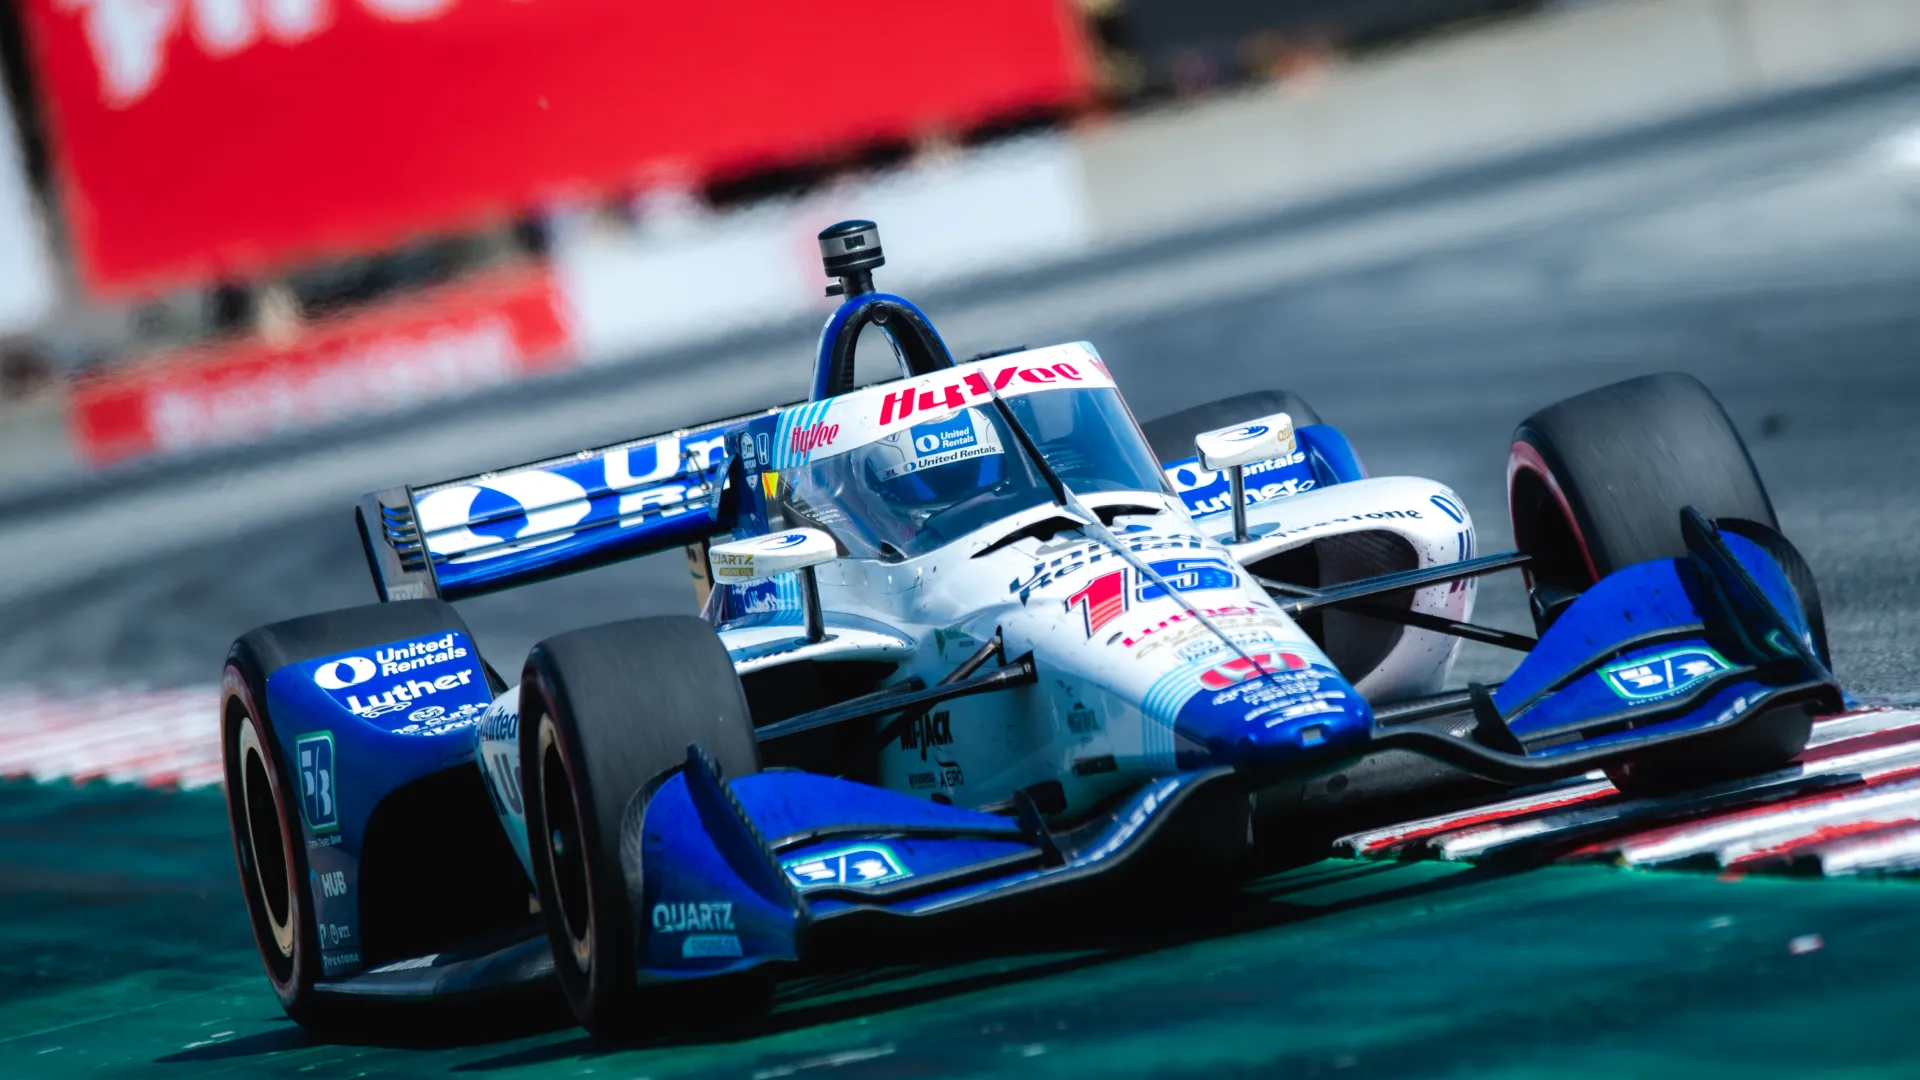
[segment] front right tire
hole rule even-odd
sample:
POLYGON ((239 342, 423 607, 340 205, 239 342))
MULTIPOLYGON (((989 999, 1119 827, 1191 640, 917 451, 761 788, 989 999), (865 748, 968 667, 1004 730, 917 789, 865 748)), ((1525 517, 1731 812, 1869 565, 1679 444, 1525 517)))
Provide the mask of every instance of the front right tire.
MULTIPOLYGON (((1529 416, 1515 431, 1508 464, 1509 505, 1517 550, 1532 557, 1527 572, 1535 624, 1543 633, 1578 595, 1609 574, 1636 563, 1687 556, 1680 523, 1682 509, 1691 506, 1735 532, 1748 531, 1764 538, 1787 571, 1816 638, 1815 650, 1825 657, 1824 622, 1810 573, 1779 533, 1773 506, 1747 448, 1717 399, 1694 376, 1662 372, 1613 384, 1556 403, 1529 416)), ((1754 719, 1732 734, 1713 735, 1608 769, 1615 786, 1631 794, 1659 794, 1780 768, 1800 753, 1810 735, 1811 717, 1797 707, 1754 719)))

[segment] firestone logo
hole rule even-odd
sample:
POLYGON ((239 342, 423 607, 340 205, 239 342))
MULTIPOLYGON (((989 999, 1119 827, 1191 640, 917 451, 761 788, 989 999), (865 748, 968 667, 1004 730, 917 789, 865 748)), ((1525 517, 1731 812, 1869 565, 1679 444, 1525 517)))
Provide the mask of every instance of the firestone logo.
MULTIPOLYGON (((222 59, 242 52, 264 38, 282 45, 296 44, 322 33, 333 24, 335 4, 346 0, 55 0, 56 9, 80 12, 89 45, 99 69, 103 99, 112 107, 124 108, 139 102, 158 84, 167 44, 185 21, 196 45, 211 58, 222 59)), ((376 17, 390 22, 409 22, 435 18, 450 9, 458 0, 354 0, 376 17)))

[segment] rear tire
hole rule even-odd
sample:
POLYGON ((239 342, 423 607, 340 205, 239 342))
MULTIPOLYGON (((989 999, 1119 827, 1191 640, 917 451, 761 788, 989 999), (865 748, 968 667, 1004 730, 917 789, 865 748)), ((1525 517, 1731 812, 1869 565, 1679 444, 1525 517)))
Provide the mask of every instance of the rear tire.
POLYGON ((709 624, 696 618, 669 615, 572 631, 546 640, 532 650, 521 685, 521 767, 529 788, 525 811, 537 888, 560 983, 577 1020, 597 1037, 625 1041, 662 1032, 664 1025, 742 1017, 765 1009, 772 985, 764 977, 748 976, 673 984, 670 993, 636 985, 635 970, 643 924, 635 918, 643 883, 628 876, 621 857, 621 822, 637 792, 643 800, 686 762, 689 743, 699 743, 717 760, 727 780, 759 772, 760 761, 744 691, 723 645, 709 624))
MULTIPOLYGON (((1533 557, 1527 571, 1535 624, 1543 633, 1572 600, 1600 579, 1629 565, 1687 555, 1680 527, 1680 510, 1691 505, 1711 519, 1739 519, 1778 529, 1771 502, 1743 441, 1710 391, 1690 374, 1662 373, 1620 382, 1561 401, 1530 416, 1516 429, 1508 463, 1509 506, 1517 550, 1533 557)), ((1782 767, 1805 747, 1811 718, 1796 707, 1754 720, 1733 735, 1713 736, 1607 770, 1616 787, 1631 794, 1660 794, 1782 767)), ((1799 593, 1809 621, 1820 625, 1819 601, 1809 582, 1799 593)))
POLYGON ((1295 427, 1322 424, 1321 420, 1313 408, 1299 395, 1283 390, 1264 390, 1241 394, 1189 408, 1143 423, 1142 430, 1158 460, 1165 463, 1195 456, 1194 437, 1200 433, 1245 423, 1269 415, 1282 412, 1288 413, 1295 427))
POLYGON ((288 665, 406 639, 468 629, 451 606, 433 599, 366 606, 304 617, 256 629, 233 643, 223 677, 222 742, 229 819, 242 890, 260 953, 283 1010, 301 1026, 330 1034, 365 1027, 369 1017, 350 1003, 324 999, 314 990, 322 969, 315 904, 309 888, 310 871, 294 783, 286 768, 287 756, 267 710, 266 679, 288 665))

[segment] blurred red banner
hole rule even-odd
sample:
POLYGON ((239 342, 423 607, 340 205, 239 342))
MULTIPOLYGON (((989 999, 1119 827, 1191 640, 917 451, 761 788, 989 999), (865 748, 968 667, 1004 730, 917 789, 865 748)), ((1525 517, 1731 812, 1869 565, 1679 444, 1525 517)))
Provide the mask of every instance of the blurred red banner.
POLYGON ((134 360, 78 382, 69 414, 74 445, 91 464, 102 465, 157 452, 247 442, 268 435, 357 416, 371 417, 575 362, 570 316, 551 276, 543 267, 496 270, 458 285, 420 292, 402 300, 316 323, 283 343, 250 338, 134 360))
POLYGON ((604 193, 797 160, 875 139, 912 138, 1081 99, 1092 83, 1085 43, 1068 0, 933 0, 876 6, 749 0, 24 0, 24 13, 67 210, 86 280, 100 292, 134 291, 260 272, 306 257, 387 246, 412 234, 469 226, 570 195, 604 193))

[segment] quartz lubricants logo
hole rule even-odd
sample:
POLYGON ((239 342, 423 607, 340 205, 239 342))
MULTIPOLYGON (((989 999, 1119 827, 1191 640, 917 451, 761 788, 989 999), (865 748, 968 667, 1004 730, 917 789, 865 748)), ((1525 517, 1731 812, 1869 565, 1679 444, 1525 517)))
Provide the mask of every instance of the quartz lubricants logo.
POLYGON ((1218 437, 1221 441, 1233 443, 1251 441, 1264 435, 1270 430, 1267 425, 1255 424, 1229 430, 1221 433, 1218 437))

